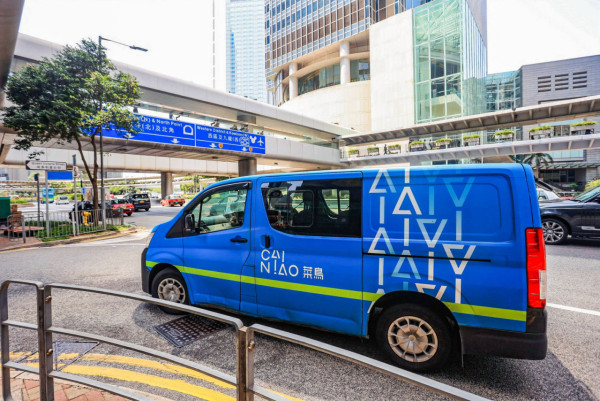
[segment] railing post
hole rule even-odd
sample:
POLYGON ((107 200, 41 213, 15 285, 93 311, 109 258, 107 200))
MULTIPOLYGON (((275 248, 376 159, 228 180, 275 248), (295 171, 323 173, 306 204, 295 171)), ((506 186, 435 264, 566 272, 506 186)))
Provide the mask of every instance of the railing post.
POLYGON ((244 401, 254 401, 254 392, 249 389, 254 388, 254 350, 255 346, 254 335, 254 329, 245 327, 242 329, 245 336, 245 345, 244 349, 245 359, 245 384, 245 397, 244 401))
POLYGON ((52 333, 47 330, 52 326, 51 287, 44 286, 37 289, 37 305, 38 311, 37 315, 38 333, 38 353, 39 367, 40 389, 40 397, 41 401, 54 401, 54 386, 53 379, 48 375, 53 369, 52 333))
POLYGON ((236 330, 236 381, 237 385, 236 392, 236 399, 239 401, 246 401, 247 397, 247 384, 246 369, 247 365, 246 360, 247 356, 246 343, 246 326, 236 330))
POLYGON ((25 218, 23 214, 21 214, 21 223, 22 233, 23 243, 26 243, 26 239, 27 233, 25 223, 25 218))
POLYGON ((5 282, 0 290, 0 322, 1 326, 0 333, 1 342, 0 345, 2 365, 2 392, 4 400, 12 400, 10 382, 10 368, 6 367, 6 363, 10 362, 9 345, 9 326, 4 325, 4 323, 8 318, 8 283, 5 282))

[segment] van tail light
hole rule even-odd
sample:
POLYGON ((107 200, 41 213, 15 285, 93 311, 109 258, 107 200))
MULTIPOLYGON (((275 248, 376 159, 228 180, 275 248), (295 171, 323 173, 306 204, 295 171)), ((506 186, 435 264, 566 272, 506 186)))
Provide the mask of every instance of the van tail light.
POLYGON ((526 235, 527 271, 527 296, 528 306, 534 308, 545 308, 546 302, 546 288, 547 284, 546 277, 546 257, 543 233, 542 228, 526 228, 526 235))

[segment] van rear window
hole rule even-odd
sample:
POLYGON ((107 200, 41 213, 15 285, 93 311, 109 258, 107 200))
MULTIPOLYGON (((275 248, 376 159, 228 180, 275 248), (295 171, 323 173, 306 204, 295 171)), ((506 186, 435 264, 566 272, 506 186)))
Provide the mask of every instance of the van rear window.
POLYGON ((149 199, 149 198, 148 194, 133 194, 132 197, 134 199, 149 199))
POLYGON ((326 180, 292 181, 265 183, 261 187, 266 214, 270 224, 274 229, 291 234, 302 235, 345 237, 361 237, 361 201, 362 181, 358 179, 344 179, 342 180, 326 180))

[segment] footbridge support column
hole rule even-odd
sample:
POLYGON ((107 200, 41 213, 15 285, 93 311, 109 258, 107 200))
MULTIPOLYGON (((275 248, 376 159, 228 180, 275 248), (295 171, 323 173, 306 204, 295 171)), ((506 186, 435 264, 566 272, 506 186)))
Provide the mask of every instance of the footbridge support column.
POLYGON ((257 160, 255 159, 243 159, 238 161, 238 174, 241 178, 241 176, 255 175, 257 172, 257 160))
POLYGON ((167 172, 161 172, 161 199, 165 198, 169 195, 173 193, 173 173, 167 172))

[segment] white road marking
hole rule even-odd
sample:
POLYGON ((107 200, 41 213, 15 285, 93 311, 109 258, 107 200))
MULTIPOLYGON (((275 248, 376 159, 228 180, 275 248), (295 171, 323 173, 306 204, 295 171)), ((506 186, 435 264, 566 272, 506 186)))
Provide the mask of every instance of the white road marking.
POLYGON ((596 311, 592 310, 579 308, 568 306, 550 303, 547 303, 546 305, 553 308, 561 309, 576 312, 588 314, 598 316, 600 316, 600 311, 596 311))

